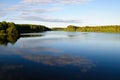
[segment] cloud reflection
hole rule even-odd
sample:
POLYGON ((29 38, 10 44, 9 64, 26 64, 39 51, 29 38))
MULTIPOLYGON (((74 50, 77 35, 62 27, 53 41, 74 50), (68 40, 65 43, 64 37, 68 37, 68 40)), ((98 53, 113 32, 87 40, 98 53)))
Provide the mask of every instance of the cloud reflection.
POLYGON ((72 66, 80 68, 80 69, 82 72, 86 72, 90 69, 96 66, 90 61, 82 57, 78 57, 67 55, 54 56, 52 55, 37 55, 31 54, 33 55, 25 55, 23 56, 24 58, 35 62, 40 63, 51 66, 58 66, 62 67, 67 66, 72 66))
MULTIPOLYGON (((40 47, 42 48, 32 48, 34 49, 30 48, 20 48, 13 50, 15 49, 10 49, 8 50, 9 54, 10 56, 10 54, 13 55, 18 55, 23 59, 37 63, 50 66, 55 66, 59 67, 72 66, 80 69, 81 72, 86 72, 91 69, 95 67, 95 64, 91 63, 93 62, 81 56, 77 56, 69 55, 60 50, 49 48, 44 48, 40 47)), ((6 51, 5 53, 7 53, 6 51)))

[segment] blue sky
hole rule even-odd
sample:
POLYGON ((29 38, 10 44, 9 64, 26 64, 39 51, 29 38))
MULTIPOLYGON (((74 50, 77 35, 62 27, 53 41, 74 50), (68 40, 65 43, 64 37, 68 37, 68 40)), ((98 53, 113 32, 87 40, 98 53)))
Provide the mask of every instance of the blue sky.
POLYGON ((2 20, 18 23, 24 23, 33 24, 40 24, 45 25, 49 27, 65 27, 68 25, 86 26, 88 25, 92 26, 93 25, 120 25, 120 9, 119 11, 120 5, 120 0, 0 0, 0 21, 4 21, 2 20))

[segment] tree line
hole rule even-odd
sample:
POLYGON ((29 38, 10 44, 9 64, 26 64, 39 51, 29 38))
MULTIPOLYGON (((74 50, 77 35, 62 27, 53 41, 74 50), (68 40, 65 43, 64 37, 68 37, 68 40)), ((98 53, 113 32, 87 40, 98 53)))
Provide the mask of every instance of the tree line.
POLYGON ((8 34, 12 34, 10 35, 15 34, 13 35, 17 34, 17 35, 22 33, 26 33, 39 32, 47 31, 51 30, 51 29, 43 25, 39 25, 27 24, 16 24, 12 22, 9 22, 3 21, 1 22, 0 23, 0 34, 4 35, 8 34))
POLYGON ((15 34, 13 35, 18 34, 16 35, 23 33, 29 33, 38 32, 49 31, 53 30, 51 31, 70 31, 85 32, 113 32, 120 33, 120 25, 115 25, 101 26, 83 26, 85 27, 81 26, 78 26, 70 25, 65 28, 56 27, 54 28, 49 28, 43 25, 39 25, 27 24, 16 24, 12 22, 9 22, 4 21, 0 22, 0 34, 4 35, 9 34, 10 35, 15 34))
POLYGON ((58 28, 60 27, 56 28, 52 28, 52 30, 57 31, 71 31, 84 32, 113 32, 120 33, 120 25, 116 25, 102 26, 87 26, 83 27, 71 25, 70 25, 65 28, 58 28))

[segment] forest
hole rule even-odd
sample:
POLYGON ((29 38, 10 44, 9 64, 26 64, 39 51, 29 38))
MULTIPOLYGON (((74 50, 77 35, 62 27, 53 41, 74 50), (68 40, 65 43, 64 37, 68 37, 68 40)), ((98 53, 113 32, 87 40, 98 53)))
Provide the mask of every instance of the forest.
POLYGON ((100 26, 78 26, 70 25, 65 28, 58 28, 60 27, 56 28, 57 27, 53 28, 52 29, 52 30, 57 31, 70 31, 83 32, 111 32, 120 33, 120 25, 114 25, 100 26))
POLYGON ((16 35, 23 33, 27 33, 40 32, 47 31, 51 30, 51 29, 43 25, 39 25, 27 24, 16 24, 12 22, 9 22, 3 21, 1 22, 0 23, 0 34, 4 35, 8 35, 9 34, 10 35, 15 34, 13 35, 17 34, 16 35))
POLYGON ((37 32, 52 31, 69 31, 76 32, 74 31, 79 32, 109 32, 120 33, 120 25, 114 25, 100 26, 78 26, 70 25, 65 28, 58 27, 50 28, 47 27, 43 25, 39 25, 29 24, 16 24, 12 22, 9 22, 4 21, 0 22, 0 34, 5 35, 9 35, 7 34, 11 35, 15 34, 13 35, 17 34, 16 35, 23 33, 32 33, 37 32))

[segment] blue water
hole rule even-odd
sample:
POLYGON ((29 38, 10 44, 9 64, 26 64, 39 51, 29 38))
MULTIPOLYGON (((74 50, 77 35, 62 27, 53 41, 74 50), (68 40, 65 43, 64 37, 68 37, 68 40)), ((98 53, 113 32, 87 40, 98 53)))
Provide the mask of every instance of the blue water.
POLYGON ((0 50, 0 80, 120 80, 120 34, 114 33, 102 33, 82 32, 72 32, 54 31, 50 31, 50 32, 23 34, 17 39, 19 40, 14 40, 14 44, 11 40, 13 39, 4 38, 8 40, 3 40, 3 38, 0 38, 0 45, 1 43, 0 50), (7 41, 7 43, 4 42, 7 41))

